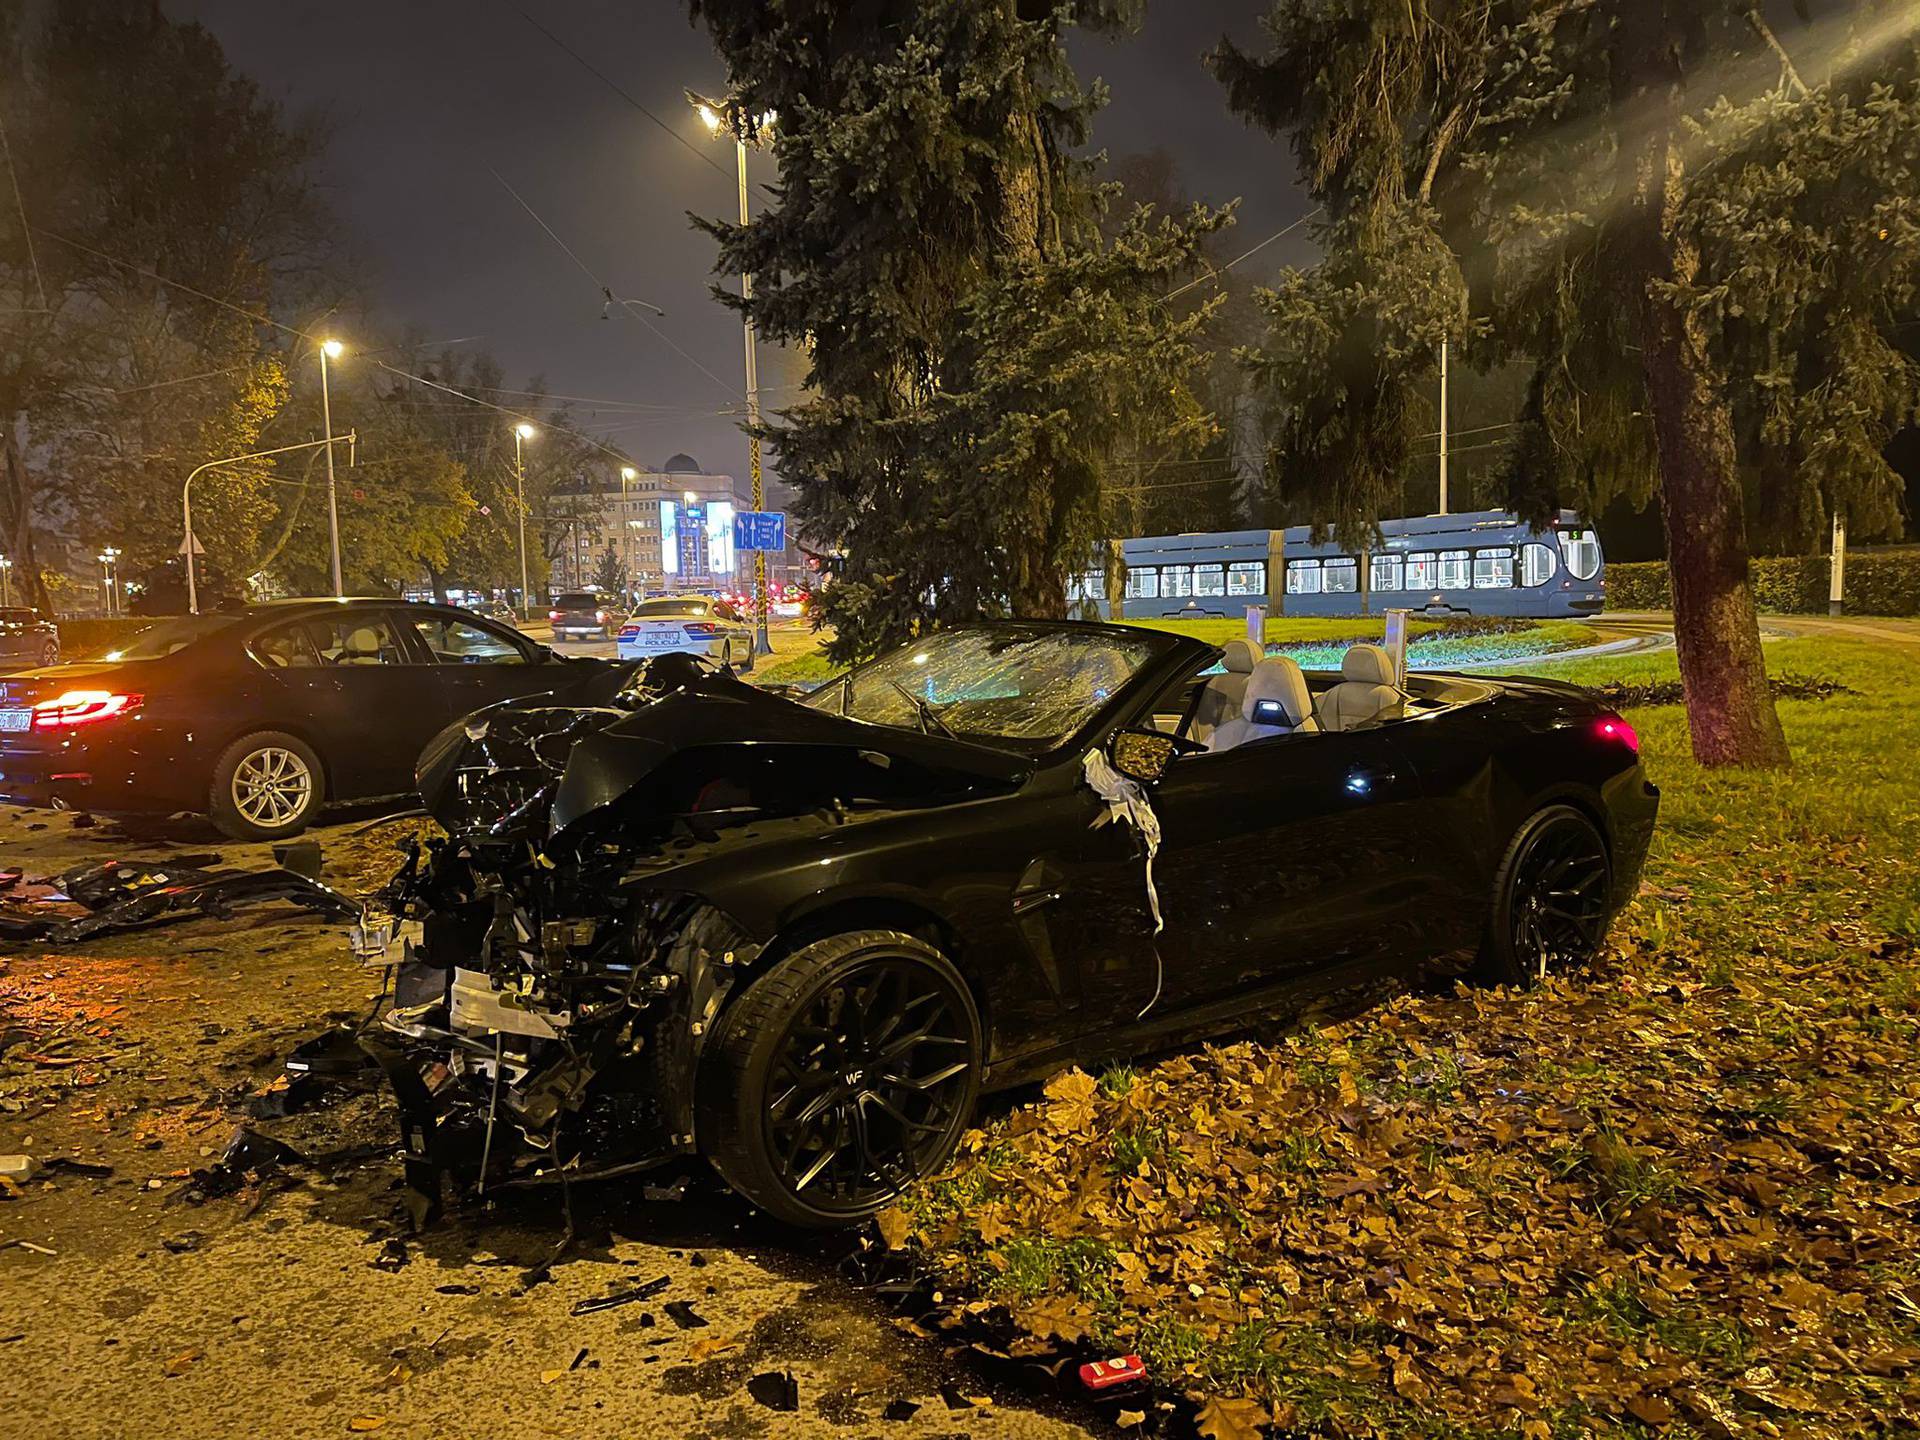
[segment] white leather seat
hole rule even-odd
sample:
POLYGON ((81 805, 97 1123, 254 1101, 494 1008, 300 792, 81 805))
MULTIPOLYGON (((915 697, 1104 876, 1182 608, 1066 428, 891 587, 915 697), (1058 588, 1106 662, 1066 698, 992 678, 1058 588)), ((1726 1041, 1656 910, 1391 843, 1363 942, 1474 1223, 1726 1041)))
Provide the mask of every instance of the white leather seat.
POLYGON ((1300 666, 1289 657, 1277 656, 1259 661, 1248 678, 1240 715, 1219 726, 1208 739, 1208 749, 1221 752, 1260 739, 1289 734, 1313 732, 1319 728, 1313 717, 1311 694, 1300 666))
POLYGON ((337 663, 341 665, 381 665, 381 638, 378 630, 370 626, 362 626, 354 629, 347 635, 337 663))
POLYGON ((1333 687, 1321 697, 1316 713, 1323 728, 1328 731, 1344 731, 1398 715, 1404 695, 1395 683, 1396 676, 1391 656, 1382 646, 1361 643, 1350 648, 1343 657, 1341 683, 1333 687))
POLYGON ((1250 676, 1264 654, 1261 648, 1248 639, 1235 639, 1227 643, 1223 659, 1225 673, 1211 678, 1201 692, 1193 720, 1190 738, 1205 744, 1220 726, 1241 717, 1243 702, 1250 676))

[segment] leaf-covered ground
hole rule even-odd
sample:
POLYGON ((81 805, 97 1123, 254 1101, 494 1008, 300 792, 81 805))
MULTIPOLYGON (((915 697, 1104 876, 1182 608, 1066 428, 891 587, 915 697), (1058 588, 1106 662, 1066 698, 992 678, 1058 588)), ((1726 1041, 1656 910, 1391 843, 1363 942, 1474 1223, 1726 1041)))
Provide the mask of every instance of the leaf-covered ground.
MULTIPOLYGON (((1690 763, 1678 707, 1633 712, 1666 804, 1641 895, 1615 925, 1613 949, 1595 972, 1528 993, 1462 990, 1407 995, 1342 1023, 1280 1031, 1095 1076, 1072 1071, 967 1137, 960 1160, 882 1226, 913 1231, 955 1304, 1004 1303, 1027 1332, 1139 1351, 1158 1378, 1203 1400, 1202 1433, 1430 1436, 1849 1436, 1920 1432, 1920 786, 1920 670, 1911 657, 1865 644, 1809 641, 1769 646, 1773 666, 1835 679, 1857 693, 1780 704, 1798 759, 1791 776, 1704 773, 1690 763)), ((1671 657, 1588 666, 1576 678, 1668 679, 1671 657)))

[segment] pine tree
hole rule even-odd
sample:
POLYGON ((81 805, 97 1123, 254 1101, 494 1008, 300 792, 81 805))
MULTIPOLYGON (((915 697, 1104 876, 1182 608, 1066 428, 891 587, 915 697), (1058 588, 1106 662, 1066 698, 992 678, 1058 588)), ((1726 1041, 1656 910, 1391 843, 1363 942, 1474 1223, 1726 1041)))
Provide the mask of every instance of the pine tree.
POLYGON ((1177 314, 1160 300, 1205 233, 1225 218, 1202 209, 1178 219, 1137 212, 1110 241, 1093 224, 1102 197, 1077 151, 1101 97, 1077 83, 1063 46, 1069 24, 1110 32, 1131 22, 1135 0, 1076 0, 1044 6, 1001 0, 956 5, 935 0, 792 0, 775 8, 750 0, 689 0, 729 67, 731 122, 756 131, 767 114, 781 181, 776 198, 748 227, 700 220, 720 243, 720 271, 755 275, 755 297, 744 305, 762 336, 806 348, 810 397, 767 425, 808 541, 829 556, 818 615, 835 629, 835 657, 863 655, 929 624, 990 614, 1064 615, 1067 573, 1085 565, 1101 539, 1102 474, 1127 425, 1210 428, 1187 388, 1206 309, 1177 314))
POLYGON ((1748 0, 1288 0, 1269 13, 1270 53, 1255 59, 1224 43, 1213 59, 1236 111, 1288 138, 1326 212, 1324 265, 1284 279, 1265 300, 1271 331, 1250 359, 1275 413, 1272 442, 1280 468, 1325 477, 1319 513, 1337 527, 1363 530, 1383 515, 1392 475, 1414 437, 1410 389, 1428 387, 1439 340, 1481 367, 1521 361, 1533 370, 1509 465, 1509 502, 1537 520, 1565 502, 1595 513, 1614 497, 1659 487, 1674 578, 1676 632, 1696 757, 1709 764, 1783 765, 1788 753, 1767 689, 1748 570, 1746 488, 1770 530, 1809 543, 1837 505, 1858 534, 1890 533, 1899 524, 1899 484, 1879 452, 1920 401, 1915 367, 1887 338, 1912 307, 1920 236, 1914 220, 1920 165, 1920 91, 1910 8, 1883 0, 1844 0, 1785 44, 1748 0))

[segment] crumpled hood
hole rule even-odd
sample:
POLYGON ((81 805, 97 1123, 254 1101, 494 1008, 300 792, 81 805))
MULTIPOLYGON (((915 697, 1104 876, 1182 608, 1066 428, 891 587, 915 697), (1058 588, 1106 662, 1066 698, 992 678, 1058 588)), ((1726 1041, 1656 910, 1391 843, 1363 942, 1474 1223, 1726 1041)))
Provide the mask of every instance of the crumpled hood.
POLYGON ((730 673, 697 668, 678 655, 656 659, 617 703, 605 706, 559 707, 528 700, 490 707, 444 729, 422 752, 416 777, 423 804, 451 834, 497 840, 523 838, 545 846, 657 781, 662 809, 676 809, 665 792, 676 770, 693 786, 750 784, 748 774, 777 774, 783 800, 817 791, 813 804, 856 800, 864 788, 893 797, 923 789, 926 797, 971 786, 1010 787, 1023 781, 1034 768, 1030 757, 992 746, 859 721, 811 708, 740 681, 730 673))

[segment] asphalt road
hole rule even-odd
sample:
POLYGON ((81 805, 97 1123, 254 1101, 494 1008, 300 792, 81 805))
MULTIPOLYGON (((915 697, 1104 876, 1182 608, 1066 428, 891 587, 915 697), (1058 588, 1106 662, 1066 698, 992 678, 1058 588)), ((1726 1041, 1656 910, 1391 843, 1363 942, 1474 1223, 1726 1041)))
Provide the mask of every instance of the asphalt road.
MULTIPOLYGON (((0 949, 0 1151, 111 1167, 105 1176, 55 1169, 0 1202, 0 1435, 76 1437, 380 1434, 413 1436, 934 1437, 1022 1440, 1086 1435, 1071 1410, 1043 1414, 1021 1395, 993 1395, 970 1365, 897 1328, 878 1302, 838 1278, 833 1243, 766 1224, 696 1164, 679 1199, 645 1188, 659 1176, 575 1187, 576 1241, 541 1282, 528 1276, 562 1238, 560 1196, 544 1191, 468 1208, 416 1240, 401 1223, 389 1112, 374 1093, 282 1123, 277 1132, 311 1155, 360 1145, 373 1153, 195 1204, 190 1175, 222 1154, 248 1097, 272 1087, 287 1049, 329 1022, 366 1013, 375 984, 347 955, 338 923, 276 906, 227 921, 200 920, 62 950, 0 949), (666 1287, 650 1300, 576 1318, 572 1305, 665 1277, 666 1287), (792 1373, 799 1410, 769 1409, 770 1377, 792 1373), (685 1300, 704 1325, 682 1329, 664 1307, 685 1300)), ((177 829, 162 842, 44 812, 0 810, 0 864, 34 876, 117 854, 213 849, 234 864, 271 863, 263 850, 177 829)), ((392 836, 339 823, 319 829, 330 880, 357 889, 392 869, 392 836)))

